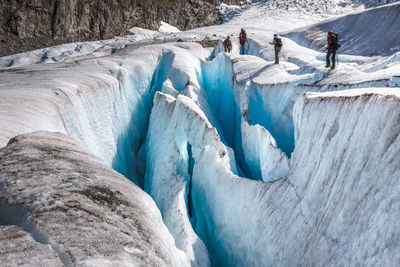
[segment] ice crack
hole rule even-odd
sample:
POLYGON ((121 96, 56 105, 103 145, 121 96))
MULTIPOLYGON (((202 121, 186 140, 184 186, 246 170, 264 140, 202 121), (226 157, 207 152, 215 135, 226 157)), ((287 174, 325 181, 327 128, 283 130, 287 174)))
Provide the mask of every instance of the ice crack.
POLYGON ((30 214, 29 210, 26 206, 22 204, 14 205, 9 205, 6 199, 0 197, 0 225, 14 225, 20 228, 27 233, 37 242, 43 245, 49 245, 52 249, 57 255, 62 263, 67 267, 73 266, 72 261, 70 257, 66 252, 61 249, 59 245, 50 240, 47 234, 35 224, 28 219, 30 214))

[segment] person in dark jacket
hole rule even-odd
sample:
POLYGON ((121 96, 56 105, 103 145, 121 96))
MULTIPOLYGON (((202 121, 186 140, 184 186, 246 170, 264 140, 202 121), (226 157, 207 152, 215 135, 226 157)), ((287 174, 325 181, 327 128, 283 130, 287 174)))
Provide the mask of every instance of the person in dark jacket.
POLYGON ((230 38, 230 36, 227 36, 223 43, 224 48, 225 52, 226 52, 230 53, 232 48, 232 44, 230 38))
POLYGON ((270 42, 271 45, 274 45, 275 55, 275 64, 279 64, 279 52, 281 51, 282 45, 282 41, 280 37, 276 34, 274 34, 274 37, 273 42, 270 42))
POLYGON ((245 43, 248 41, 247 36, 247 35, 244 29, 242 28, 240 33, 239 36, 239 40, 241 48, 240 50, 240 54, 244 55, 245 53, 245 43))
POLYGON ((328 50, 326 58, 326 68, 330 67, 331 69, 335 69, 335 64, 336 60, 335 60, 337 49, 338 51, 338 39, 337 34, 333 33, 332 29, 328 31, 327 44, 327 48, 328 50), (330 61, 330 57, 332 57, 332 67, 330 61))

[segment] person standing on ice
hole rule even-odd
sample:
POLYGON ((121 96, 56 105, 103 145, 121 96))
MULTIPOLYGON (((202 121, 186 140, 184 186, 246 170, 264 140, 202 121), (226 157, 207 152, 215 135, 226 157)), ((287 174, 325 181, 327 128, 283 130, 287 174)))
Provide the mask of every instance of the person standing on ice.
POLYGON ((281 51, 282 45, 282 41, 280 37, 276 34, 274 34, 274 37, 273 42, 270 42, 271 45, 274 45, 275 55, 275 64, 279 64, 279 52, 281 51))
POLYGON ((226 52, 230 53, 232 48, 232 44, 230 38, 230 36, 227 36, 223 43, 224 48, 225 52, 226 52))
POLYGON ((240 33, 239 36, 239 41, 241 46, 240 50, 240 54, 244 55, 245 53, 245 43, 248 41, 246 31, 242 28, 240 33))
POLYGON ((338 34, 332 32, 334 31, 330 30, 328 31, 327 44, 327 48, 328 50, 326 58, 326 68, 331 67, 331 69, 335 69, 335 65, 336 59, 335 61, 336 53, 336 52, 340 46, 340 44, 338 38, 338 34), (332 67, 330 63, 330 58, 332 55, 332 67))

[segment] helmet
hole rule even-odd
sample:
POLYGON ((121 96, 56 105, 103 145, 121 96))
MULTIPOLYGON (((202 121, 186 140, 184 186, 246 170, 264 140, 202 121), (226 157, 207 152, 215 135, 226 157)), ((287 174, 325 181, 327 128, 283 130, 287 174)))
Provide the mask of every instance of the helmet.
POLYGON ((277 37, 279 35, 275 34, 274 33, 274 37, 277 37))
POLYGON ((329 29, 328 34, 332 34, 333 32, 334 31, 330 30, 329 29))

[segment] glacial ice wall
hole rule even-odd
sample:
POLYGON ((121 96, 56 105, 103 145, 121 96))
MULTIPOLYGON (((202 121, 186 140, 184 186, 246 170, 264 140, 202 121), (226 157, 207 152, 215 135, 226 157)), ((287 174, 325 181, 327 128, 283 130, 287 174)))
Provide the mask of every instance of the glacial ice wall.
POLYGON ((224 146, 220 143, 217 131, 209 124, 202 111, 188 98, 184 96, 173 97, 162 93, 157 93, 154 100, 154 107, 151 115, 147 143, 147 161, 145 181, 145 189, 153 198, 159 207, 166 225, 175 238, 176 246, 185 251, 189 256, 193 266, 208 266, 210 263, 207 249, 202 241, 197 237, 190 222, 196 219, 191 206, 191 182, 192 168, 200 152, 207 143, 219 148, 220 153, 226 153, 224 146))
POLYGON ((201 154, 194 168, 192 189, 195 209, 197 213, 197 231, 204 234, 209 246, 216 252, 223 266, 240 266, 244 264, 253 266, 282 264, 287 265, 358 265, 362 264, 392 266, 398 264, 400 260, 396 252, 399 242, 399 231, 394 226, 399 219, 399 203, 396 199, 400 189, 398 182, 400 162, 396 159, 400 151, 400 114, 397 106, 400 100, 398 89, 367 89, 332 93, 305 93, 296 104, 294 114, 296 133, 296 148, 293 154, 288 178, 268 183, 253 181, 234 175, 222 161, 212 147, 207 147, 201 154))
POLYGON ((136 166, 141 166, 131 163, 136 161, 136 155, 145 137, 145 130, 151 101, 150 85, 155 67, 157 63, 157 53, 154 58, 151 52, 147 52, 150 59, 144 64, 133 52, 132 57, 127 59, 124 63, 111 59, 95 59, 83 61, 75 64, 60 64, 57 68, 44 64, 31 75, 29 82, 19 77, 31 72, 31 67, 22 68, 19 72, 8 72, 2 73, 3 82, 1 86, 2 97, 0 109, 2 120, 10 126, 2 128, 1 143, 2 147, 6 144, 8 139, 18 134, 41 130, 62 132, 70 135, 88 146, 90 150, 116 169, 134 181, 138 183, 136 166))
POLYGON ((400 204, 397 197, 400 189, 398 182, 400 162, 398 158, 400 150, 400 113, 398 108, 400 97, 398 88, 389 89, 373 88, 340 92, 320 93, 309 93, 302 96, 295 106, 294 116, 296 131, 296 148, 291 163, 290 180, 299 196, 301 208, 308 224, 313 226, 312 233, 314 239, 305 250, 300 262, 306 264, 327 263, 333 259, 340 265, 370 265, 393 266, 399 264, 400 258, 397 252, 399 243, 399 230, 394 226, 399 219, 400 204), (319 255, 330 255, 331 259, 324 259, 319 255))

